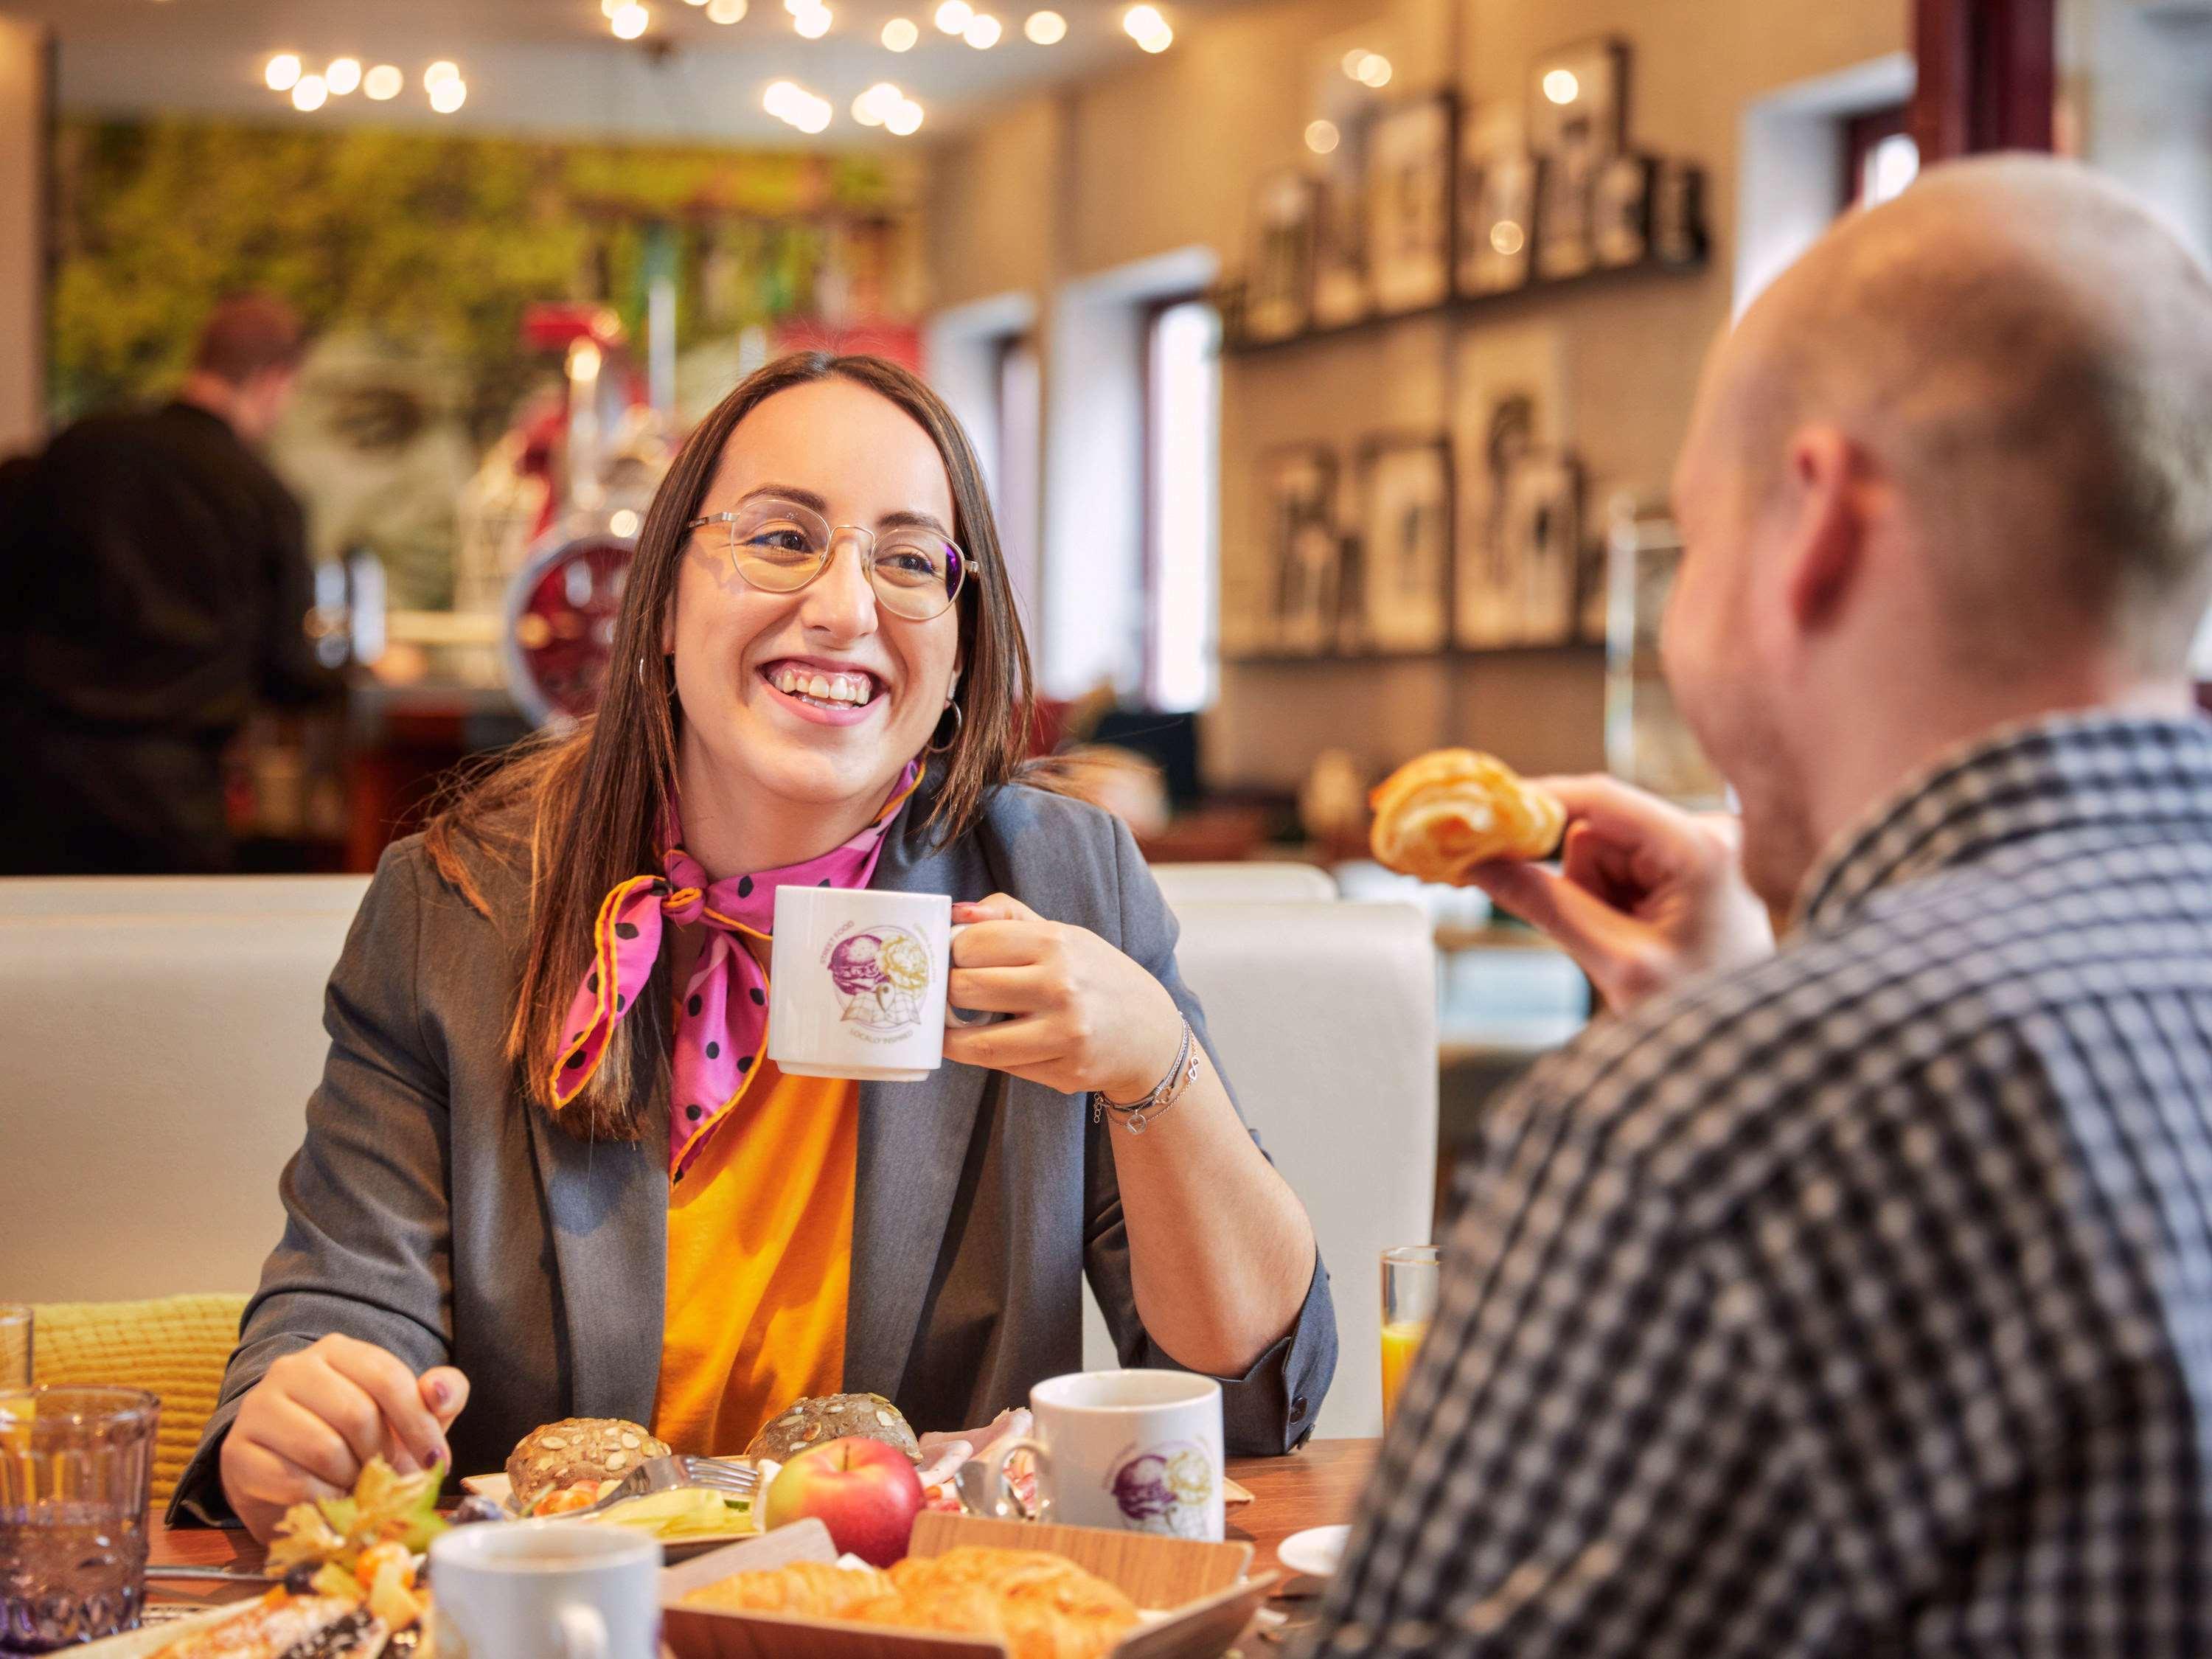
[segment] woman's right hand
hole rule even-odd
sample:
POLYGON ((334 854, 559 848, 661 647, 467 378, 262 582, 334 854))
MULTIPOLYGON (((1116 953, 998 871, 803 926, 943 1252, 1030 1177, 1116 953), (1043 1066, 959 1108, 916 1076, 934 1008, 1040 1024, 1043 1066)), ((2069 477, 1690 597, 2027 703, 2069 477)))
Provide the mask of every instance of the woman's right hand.
POLYGON ((404 1474, 451 1461, 445 1432, 467 1402, 470 1384, 463 1373, 452 1366, 435 1366, 417 1377, 402 1360, 374 1345, 334 1334, 276 1360, 243 1400, 222 1445, 219 1463, 225 1493, 234 1512, 256 1539, 266 1543, 284 1511, 295 1503, 349 1493, 362 1468, 377 1454, 404 1474))

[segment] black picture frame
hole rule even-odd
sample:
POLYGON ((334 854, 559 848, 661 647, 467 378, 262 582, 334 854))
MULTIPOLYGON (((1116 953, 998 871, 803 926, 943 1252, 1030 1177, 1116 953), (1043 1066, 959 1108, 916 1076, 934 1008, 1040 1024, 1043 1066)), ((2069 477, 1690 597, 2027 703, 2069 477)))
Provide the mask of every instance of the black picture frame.
POLYGON ((1363 113, 1338 122, 1338 147, 1324 159, 1317 185, 1315 270, 1310 324, 1318 331, 1351 325, 1366 319, 1374 311, 1369 269, 1367 155, 1372 115, 1363 113))
POLYGON ((1617 270, 1641 264, 1651 257, 1653 183, 1658 163, 1654 156, 1626 151, 1601 162, 1592 184, 1592 249, 1598 269, 1617 270))
POLYGON ((1351 568, 1358 576, 1357 589, 1346 582, 1340 638, 1347 647, 1384 653, 1422 654, 1447 648, 1452 635, 1452 586, 1456 511, 1452 441, 1446 433, 1377 434, 1363 442, 1358 453, 1358 553, 1351 568))
POLYGON ((1344 555, 1337 511, 1339 467, 1334 452, 1325 445, 1300 444, 1275 447, 1261 456, 1261 499, 1266 503, 1268 613, 1260 634, 1265 650, 1276 654, 1323 654, 1337 643, 1344 555))
POLYGON ((1367 134, 1367 213, 1368 272, 1373 311, 1376 315, 1395 315, 1430 308, 1449 299, 1454 289, 1455 178, 1457 162, 1459 100, 1449 91, 1397 105, 1376 115, 1367 134))

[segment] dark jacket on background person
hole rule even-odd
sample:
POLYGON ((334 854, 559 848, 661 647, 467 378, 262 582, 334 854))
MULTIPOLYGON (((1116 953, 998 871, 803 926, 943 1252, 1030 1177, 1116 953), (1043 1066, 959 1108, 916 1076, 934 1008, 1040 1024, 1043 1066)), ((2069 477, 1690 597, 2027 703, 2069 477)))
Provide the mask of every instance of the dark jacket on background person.
MULTIPOLYGON (((523 1098, 506 1050, 530 901, 522 874, 486 860, 477 875, 491 916, 470 908, 412 836, 387 850, 330 981, 324 1020, 332 1041, 323 1080, 307 1104, 307 1137, 280 1183, 289 1222, 246 1313, 216 1408, 168 1510, 171 1524, 229 1521, 219 1451, 243 1398, 276 1359, 335 1331, 386 1348, 417 1372, 449 1363, 470 1376, 471 1396, 449 1435, 458 1474, 498 1471, 516 1442, 538 1425, 574 1414, 651 1421, 663 1344, 669 1195, 666 1066, 640 1084, 647 1108, 638 1142, 583 1141, 523 1098)), ((843 1387, 890 1396, 921 1431, 985 1424, 1047 1377, 1082 1369, 1085 1276, 1125 1366, 1175 1368, 1138 1317, 1109 1124, 1095 1124, 1086 1099, 998 1073, 948 1063, 920 1081, 861 1083, 843 1387)), ((1204 1013, 1175 964, 1178 927, 1126 827, 1100 810, 1021 786, 997 790, 976 829, 940 848, 924 832, 927 784, 888 834, 872 888, 975 900, 1002 890, 1045 915, 1093 931, 1152 973, 1212 1054, 1204 1013)), ((1283 1454, 1309 1438, 1336 1364, 1337 1334, 1328 1275, 1318 1257, 1296 1323, 1238 1377, 1221 1378, 1225 1447, 1231 1455, 1283 1454)), ((656 1001, 672 1002, 663 961, 656 1001)))
POLYGON ((313 599, 301 508, 281 482, 222 417, 191 404, 173 403, 156 410, 91 416, 63 431, 33 464, 12 467, 0 503, 0 734, 10 758, 0 781, 0 874, 221 872, 234 857, 224 817, 220 757, 257 702, 296 704, 335 694, 340 681, 317 661, 301 626, 313 599))

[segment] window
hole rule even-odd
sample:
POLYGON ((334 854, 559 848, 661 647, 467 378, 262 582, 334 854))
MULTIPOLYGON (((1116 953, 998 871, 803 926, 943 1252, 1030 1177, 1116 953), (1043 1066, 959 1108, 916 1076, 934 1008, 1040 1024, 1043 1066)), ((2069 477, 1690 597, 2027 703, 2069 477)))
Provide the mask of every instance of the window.
POLYGON ((1202 299, 1185 297, 1154 307, 1146 331, 1145 477, 1145 692, 1148 706, 1163 712, 1194 712, 1210 702, 1215 687, 1220 325, 1217 312, 1202 299))
POLYGON ((1875 207, 1898 196, 1917 179, 1920 161, 1917 143, 1907 128, 1907 106, 1900 104, 1850 118, 1844 123, 1844 173, 1842 184, 1842 207, 1875 207))
POLYGON ((1042 380, 1038 350, 1030 335, 1005 336, 997 344, 994 374, 995 453, 991 459, 1002 560, 1012 592, 1025 607, 1034 603, 1038 574, 1039 485, 1041 477, 1042 380))

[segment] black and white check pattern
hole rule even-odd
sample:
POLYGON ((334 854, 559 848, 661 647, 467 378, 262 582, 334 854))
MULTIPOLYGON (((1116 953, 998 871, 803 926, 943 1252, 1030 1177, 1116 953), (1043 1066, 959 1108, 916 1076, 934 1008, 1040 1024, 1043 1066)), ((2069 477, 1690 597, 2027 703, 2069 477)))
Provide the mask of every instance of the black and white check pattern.
POLYGON ((1465 1173, 1441 1306, 1314 1642, 1318 1655, 1793 1656, 1871 1653, 2148 1656, 2212 1652, 2212 727, 2195 721, 2070 717, 1996 736, 1921 781, 1814 872, 1792 941, 1772 960, 1593 1028, 1499 1107, 1483 1158, 1465 1173))

